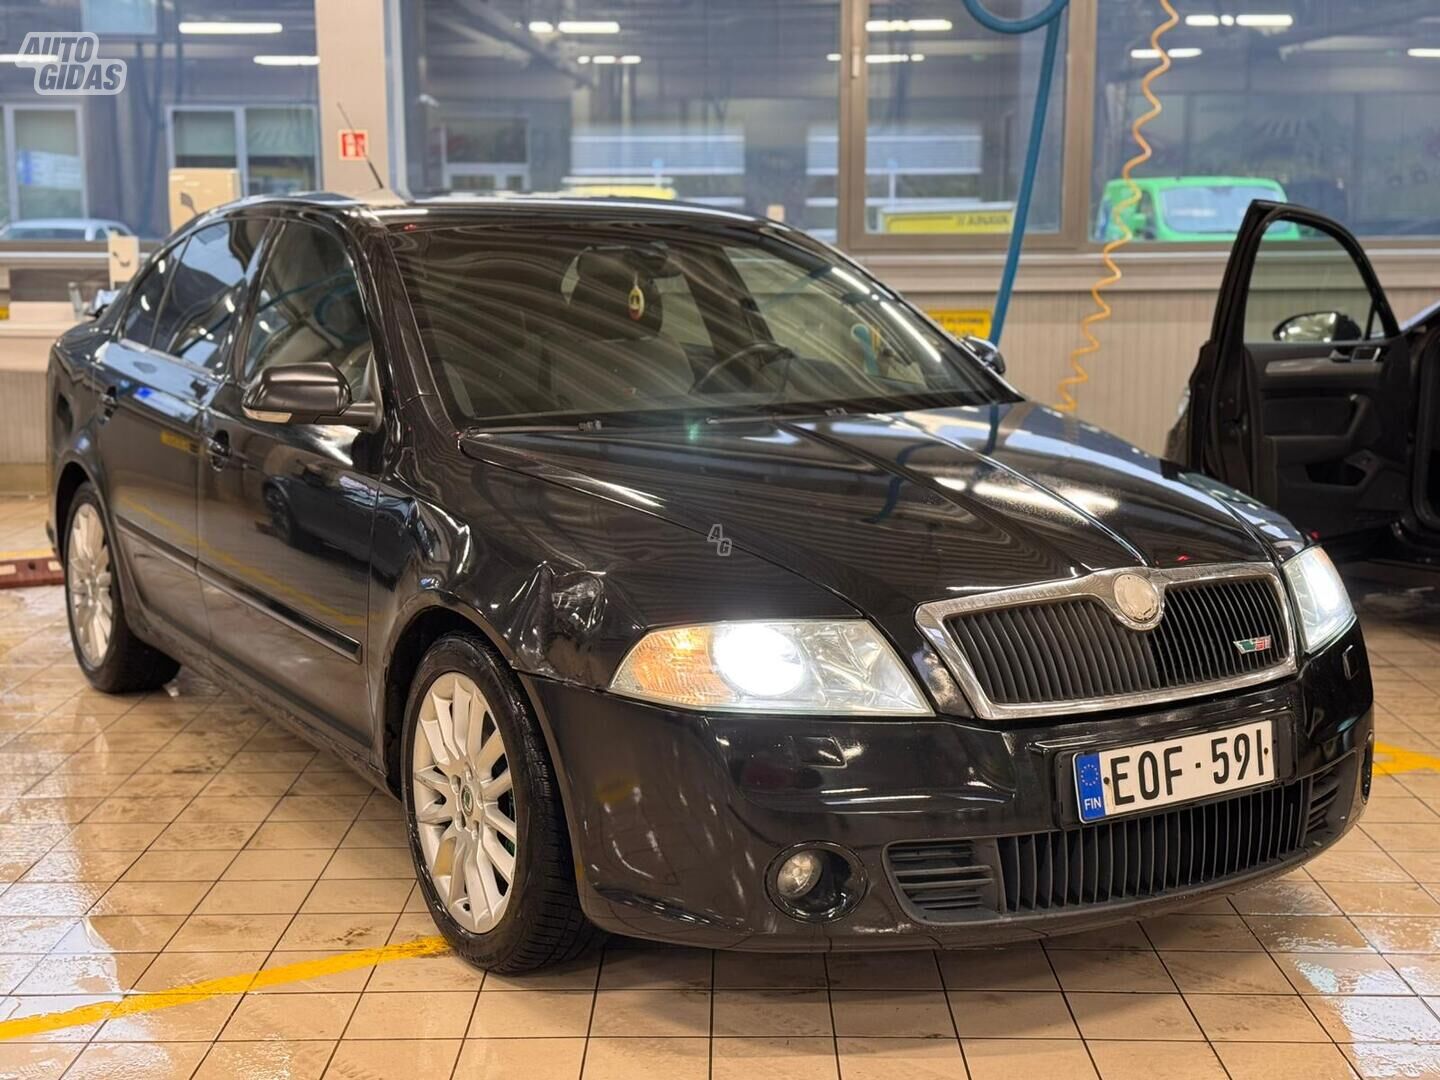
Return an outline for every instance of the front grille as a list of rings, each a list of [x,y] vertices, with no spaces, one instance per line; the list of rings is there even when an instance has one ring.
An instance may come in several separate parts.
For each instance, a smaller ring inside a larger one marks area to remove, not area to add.
[[[891,845],[884,854],[892,882],[911,915],[924,922],[964,922],[1009,915],[1019,916],[1150,898],[1215,883],[1286,861],[1318,838],[1335,833],[1339,826],[1333,814],[1349,768],[1342,763],[1311,777],[1218,800],[1069,829],[985,839],[904,842]]]
[[[1163,618],[1152,630],[1135,630],[1120,622],[1097,596],[1080,595],[1026,605],[977,610],[952,616],[946,623],[968,661],[978,685],[990,702],[1004,706],[1053,704],[1158,693],[1241,678],[1285,664],[1291,650],[1280,599],[1269,577],[1174,582],[1166,588]],[[1267,637],[1269,648],[1244,652],[1238,642],[1259,642]]]

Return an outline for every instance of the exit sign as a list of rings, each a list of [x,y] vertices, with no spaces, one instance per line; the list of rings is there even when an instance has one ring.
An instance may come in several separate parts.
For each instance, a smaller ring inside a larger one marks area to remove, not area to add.
[[[339,134],[339,156],[342,161],[365,161],[368,156],[368,129],[340,129]]]

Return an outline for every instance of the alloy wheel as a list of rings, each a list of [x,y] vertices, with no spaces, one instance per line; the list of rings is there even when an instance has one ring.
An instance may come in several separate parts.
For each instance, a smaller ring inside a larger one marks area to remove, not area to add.
[[[107,655],[114,626],[114,601],[112,593],[112,565],[103,523],[96,508],[89,502],[78,508],[71,522],[66,548],[65,567],[71,618],[77,643],[86,662],[92,667],[100,667]]]
[[[423,697],[413,737],[412,760],[414,813],[425,867],[439,897],[453,919],[469,933],[486,933],[498,924],[508,907],[514,881],[519,838],[512,780],[506,747],[492,710],[477,684],[465,674],[450,672],[435,678]]]

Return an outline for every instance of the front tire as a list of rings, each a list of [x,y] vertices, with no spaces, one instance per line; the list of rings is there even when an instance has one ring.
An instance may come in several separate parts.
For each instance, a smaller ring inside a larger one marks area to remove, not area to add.
[[[86,482],[77,490],[70,506],[63,548],[67,612],[74,654],[91,686],[108,694],[156,690],[175,677],[180,668],[176,661],[135,637],[127,622],[116,562],[98,495],[92,485]]]
[[[556,780],[541,731],[517,685],[496,654],[470,634],[449,634],[437,641],[423,659],[410,690],[403,735],[402,782],[410,845],[423,896],[440,931],[457,953],[480,967],[507,973],[528,971],[574,957],[587,946],[593,933],[578,904],[568,836]]]

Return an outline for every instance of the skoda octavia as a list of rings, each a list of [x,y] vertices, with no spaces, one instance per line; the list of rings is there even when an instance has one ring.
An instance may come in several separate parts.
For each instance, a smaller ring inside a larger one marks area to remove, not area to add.
[[[772,951],[957,947],[1122,921],[1287,870],[1332,843],[1354,822],[1369,788],[1372,689],[1363,642],[1343,586],[1321,547],[1254,500],[1024,399],[1007,384],[994,348],[950,336],[856,265],[787,226],[711,209],[620,201],[361,202],[323,196],[245,201],[204,215],[167,241],[101,316],[57,341],[49,370],[55,538],[63,559],[75,656],[94,687],[115,692],[159,688],[184,664],[255,702],[402,799],[421,891],[440,929],[462,955],[498,970],[525,970],[574,954],[595,929],[690,944]]]

